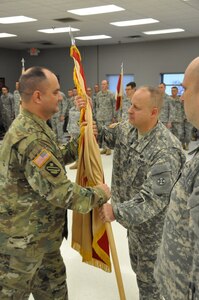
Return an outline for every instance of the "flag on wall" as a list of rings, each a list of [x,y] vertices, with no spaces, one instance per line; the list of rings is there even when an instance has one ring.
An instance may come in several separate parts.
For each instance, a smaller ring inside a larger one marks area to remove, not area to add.
[[[116,111],[120,109],[121,109],[122,105],[123,91],[123,64],[122,62],[120,74],[118,80],[116,91]]]
[[[100,153],[96,139],[93,133],[93,122],[91,105],[86,92],[86,82],[83,67],[81,61],[81,56],[79,51],[73,41],[70,51],[70,55],[73,59],[74,63],[74,68],[73,75],[74,83],[77,88],[78,94],[86,100],[86,108],[81,108],[80,121],[80,125],[84,120],[88,125],[80,127],[80,134],[78,154],[78,166],[76,178],[76,182],[82,186],[86,187],[90,186],[94,186],[103,182],[104,182],[104,177]],[[80,253],[82,257],[82,261],[102,269],[108,272],[111,272],[111,267],[108,238],[105,225],[99,218],[97,209],[93,209],[92,212],[83,215],[73,211],[72,238],[72,247]]]

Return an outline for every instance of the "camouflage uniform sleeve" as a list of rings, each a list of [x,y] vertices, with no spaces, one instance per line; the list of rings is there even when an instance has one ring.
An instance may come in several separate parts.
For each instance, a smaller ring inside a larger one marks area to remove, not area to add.
[[[75,161],[78,157],[78,139],[72,138],[68,143],[62,146],[61,147],[62,154],[63,156],[64,162],[66,165],[71,163]]]
[[[97,188],[83,188],[77,184],[72,182],[68,179],[62,166],[55,156],[47,149],[41,144],[34,142],[29,147],[31,150],[25,155],[24,160],[24,170],[25,176],[27,180],[33,191],[39,194],[43,198],[48,201],[53,205],[59,207],[68,208],[76,211],[82,213],[87,213],[93,208],[101,205],[107,201],[106,195],[101,189]]]
[[[190,237],[193,241],[194,248],[192,254],[193,258],[192,273],[192,283],[193,293],[195,290],[195,298],[193,299],[199,299],[199,176],[197,176],[197,178],[194,183],[193,191],[189,199],[188,200],[188,207],[190,210],[190,223],[191,231],[193,234],[192,238],[190,235]]]
[[[106,126],[103,126],[102,129],[102,139],[105,144],[110,148],[113,149],[115,145],[116,138],[117,134],[118,126],[117,124],[114,128],[110,128]]]
[[[183,164],[182,157],[178,150],[173,148],[173,149],[161,150],[153,163],[150,168],[149,166],[148,172],[145,177],[146,178],[139,191],[133,198],[128,201],[121,203],[113,203],[113,208],[116,219],[119,222],[126,228],[131,228],[131,226],[142,224],[157,215],[166,208],[169,202],[170,192],[178,177]]]

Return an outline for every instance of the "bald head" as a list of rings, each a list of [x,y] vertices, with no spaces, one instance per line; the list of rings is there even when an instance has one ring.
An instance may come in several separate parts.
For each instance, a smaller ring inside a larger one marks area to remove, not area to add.
[[[29,101],[34,91],[38,89],[42,89],[44,82],[47,86],[48,82],[48,74],[53,72],[45,68],[39,67],[35,66],[37,67],[32,67],[26,70],[21,76],[19,80],[19,92],[21,96],[22,101],[27,102]]]
[[[194,59],[188,66],[185,72],[185,77],[187,76],[193,80],[194,88],[199,89],[199,57],[198,57]]]
[[[184,79],[182,85],[184,87],[184,91],[182,97],[181,97],[184,102],[185,113],[189,122],[194,126],[194,127],[199,128],[199,113],[198,115],[199,107],[199,57],[197,57],[189,64],[185,72]]]

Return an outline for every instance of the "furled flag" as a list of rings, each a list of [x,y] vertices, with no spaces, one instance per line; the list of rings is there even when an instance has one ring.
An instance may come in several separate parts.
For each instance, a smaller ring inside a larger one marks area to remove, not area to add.
[[[76,178],[76,182],[82,186],[86,187],[89,186],[94,186],[103,182],[104,178],[102,164],[98,145],[95,137],[93,133],[93,122],[91,105],[86,92],[86,82],[83,67],[81,61],[81,54],[73,42],[70,51],[70,55],[74,61],[74,70],[73,75],[74,83],[78,90],[78,94],[86,100],[86,108],[81,108],[80,121],[80,125],[84,120],[88,124],[85,126],[80,126],[80,134],[78,154],[78,166]],[[97,209],[93,209],[93,211],[87,214],[83,215],[73,211],[72,238],[72,247],[80,253],[82,257],[82,261],[102,269],[108,272],[111,272],[111,265],[109,251],[109,243],[105,225],[99,218]]]
[[[123,89],[123,62],[121,66],[121,71],[119,76],[116,90],[116,111],[120,109],[121,109],[122,105]]]

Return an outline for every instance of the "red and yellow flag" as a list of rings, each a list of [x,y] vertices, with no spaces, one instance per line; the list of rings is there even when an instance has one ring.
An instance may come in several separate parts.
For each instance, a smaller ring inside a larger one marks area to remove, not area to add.
[[[116,90],[116,111],[120,109],[121,109],[122,105],[123,89],[123,62],[121,66],[121,71],[119,76]]]
[[[78,160],[78,166],[76,178],[76,182],[82,186],[86,187],[90,186],[94,186],[103,182],[104,181],[104,177],[102,165],[99,148],[95,137],[93,133],[93,122],[91,105],[86,92],[86,82],[83,67],[81,61],[81,56],[79,51],[75,45],[71,45],[70,54],[74,61],[74,71],[73,75],[74,83],[77,88],[78,94],[86,100],[86,108],[81,109],[80,124],[84,121],[88,124],[85,126],[81,126],[79,143]],[[102,269],[108,272],[111,272],[111,264],[110,259],[108,237],[106,231],[105,225],[99,218],[97,209],[93,209],[93,211],[87,214],[83,215],[73,211],[72,238],[72,247],[80,253],[82,257],[82,261]]]

